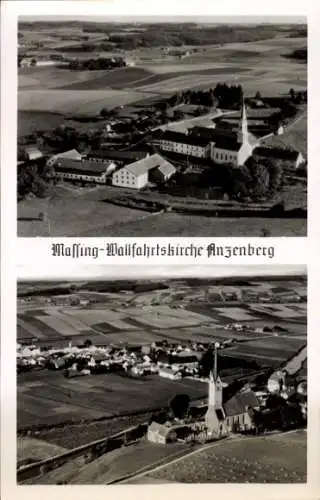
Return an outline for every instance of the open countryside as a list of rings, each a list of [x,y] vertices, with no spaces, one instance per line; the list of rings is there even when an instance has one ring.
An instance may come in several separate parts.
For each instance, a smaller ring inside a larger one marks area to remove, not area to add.
[[[151,431],[162,414],[168,410],[176,395],[188,394],[197,424],[204,426],[203,416],[208,400],[208,377],[204,374],[213,344],[225,395],[243,387],[245,397],[250,386],[251,398],[271,398],[276,398],[282,372],[287,374],[287,389],[284,398],[292,398],[293,382],[303,387],[307,375],[306,284],[305,275],[293,275],[265,277],[145,281],[20,282],[18,287],[17,339],[18,399],[17,427],[18,437],[18,472],[26,484],[54,484],[61,481],[70,484],[97,484],[139,480],[140,475],[178,482],[227,481],[222,470],[233,470],[235,482],[242,475],[249,482],[274,481],[273,453],[278,454],[279,471],[275,481],[284,482],[286,477],[295,482],[303,481],[305,476],[305,436],[301,430],[285,434],[272,433],[263,437],[229,436],[220,442],[213,441],[212,445],[224,464],[222,468],[215,460],[209,469],[197,465],[212,448],[183,440],[178,443],[159,444]],[[285,451],[294,448],[296,435],[300,450],[293,463]],[[48,471],[38,475],[37,463],[44,460],[51,464]],[[248,469],[250,460],[256,457],[257,467]],[[118,448],[124,435],[129,444]],[[182,459],[181,468],[176,469],[174,461]],[[115,439],[115,448],[108,448],[110,439]],[[65,456],[60,465],[54,461],[60,456]],[[131,441],[131,432],[138,436]],[[279,422],[273,424],[279,431]],[[97,446],[97,455],[92,451]]]
[[[306,235],[307,221],[307,63],[307,34],[304,25],[229,26],[215,27],[188,25],[188,36],[183,25],[145,25],[138,29],[119,26],[113,31],[114,26],[102,23],[71,23],[67,29],[65,24],[21,22],[19,29],[18,110],[18,236],[145,236],[207,236],[209,231],[221,236],[251,235],[292,236]],[[214,139],[225,141],[231,128],[233,136],[240,126],[243,105],[247,115],[248,142],[247,153],[238,153],[237,166],[241,167],[238,172],[234,169],[231,175],[219,165],[234,161],[234,151],[229,149],[222,162],[217,144],[213,150]],[[154,169],[135,182],[137,167],[138,160],[152,156]],[[65,157],[62,168],[50,159],[75,151],[79,168],[76,174]],[[106,165],[105,173],[94,174],[88,158]],[[172,132],[191,133],[192,138],[183,139]],[[168,133],[172,135],[170,146],[166,143]],[[83,217],[73,217],[79,210]]]

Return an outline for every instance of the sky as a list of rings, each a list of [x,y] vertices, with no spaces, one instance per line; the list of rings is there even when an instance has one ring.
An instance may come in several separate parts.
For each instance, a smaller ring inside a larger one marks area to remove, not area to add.
[[[37,268],[24,266],[19,267],[18,272],[18,278],[21,280],[60,280],[93,279],[97,280],[101,279],[162,279],[196,277],[203,278],[249,276],[247,277],[258,276],[295,275],[306,274],[306,267],[301,265],[232,265],[198,266],[194,265],[190,266],[182,266],[174,265],[165,267],[148,265],[144,266],[138,265],[110,266],[98,265],[68,266],[59,266],[59,271],[57,268],[51,269],[47,266],[43,267],[39,266]]]
[[[19,21],[49,21],[53,22],[70,21],[110,22],[149,22],[193,22],[207,24],[215,24],[219,23],[234,24],[259,24],[263,23],[286,24],[302,24],[306,23],[306,18],[302,16],[205,16],[147,16],[123,16],[119,17],[109,16],[93,16],[81,15],[67,16],[47,15],[33,16],[20,16]]]

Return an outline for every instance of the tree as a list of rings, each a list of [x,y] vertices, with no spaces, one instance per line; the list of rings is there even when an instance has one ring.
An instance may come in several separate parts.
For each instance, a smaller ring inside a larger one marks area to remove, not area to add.
[[[213,368],[214,364],[214,359],[213,348],[209,347],[207,350],[202,356],[199,362],[199,372],[201,376],[205,377],[209,376],[210,373]]]
[[[261,236],[264,237],[270,237],[271,235],[271,233],[269,229],[267,228],[262,228],[261,231]]]
[[[187,414],[189,409],[190,403],[190,399],[189,395],[185,394],[177,394],[171,401],[170,403],[170,407],[173,414],[175,418],[180,419],[184,418]]]
[[[174,109],[173,116],[174,120],[179,121],[177,120],[182,120],[184,118],[184,114],[181,110],[177,109],[175,111]]]
[[[261,95],[260,91],[257,91],[255,95],[255,99],[257,100],[261,100]]]

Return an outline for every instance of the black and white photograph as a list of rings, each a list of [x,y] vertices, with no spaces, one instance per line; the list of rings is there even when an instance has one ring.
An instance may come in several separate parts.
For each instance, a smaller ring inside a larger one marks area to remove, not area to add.
[[[18,23],[18,105],[17,230],[20,237],[133,237],[270,236],[307,236],[307,18],[291,16],[156,17],[51,16],[20,16]]]
[[[304,266],[253,266],[212,266],[205,277],[133,277],[110,278],[110,273],[101,271],[100,277],[86,278],[19,280],[17,287],[17,482],[21,485],[86,485],[192,483],[307,483],[307,276]]]

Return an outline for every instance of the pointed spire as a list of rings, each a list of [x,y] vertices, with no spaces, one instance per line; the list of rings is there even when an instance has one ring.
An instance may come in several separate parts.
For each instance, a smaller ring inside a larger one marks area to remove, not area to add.
[[[242,101],[241,116],[239,126],[239,132],[238,136],[239,138],[239,142],[243,143],[248,137],[248,129],[247,116],[244,96],[243,94]]]
[[[215,343],[214,346],[214,358],[213,373],[213,377],[216,382],[218,375],[218,353],[219,343]]]

